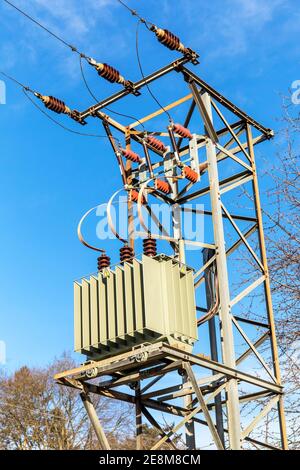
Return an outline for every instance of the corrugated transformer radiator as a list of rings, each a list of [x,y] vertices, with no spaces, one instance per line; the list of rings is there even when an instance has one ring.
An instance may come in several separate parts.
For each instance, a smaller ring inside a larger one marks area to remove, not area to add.
[[[74,312],[75,350],[93,359],[116,354],[130,350],[134,346],[148,342],[164,341],[190,352],[197,337],[197,330],[193,270],[164,255],[160,255],[154,258],[143,256],[141,261],[135,259],[130,263],[125,263],[113,269],[105,270],[82,280],[74,283]]]

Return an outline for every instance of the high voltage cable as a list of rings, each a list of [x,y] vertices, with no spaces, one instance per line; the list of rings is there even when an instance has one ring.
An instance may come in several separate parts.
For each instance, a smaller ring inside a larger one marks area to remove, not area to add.
[[[28,100],[45,116],[54,123],[66,131],[78,135],[87,137],[102,138],[109,139],[108,135],[102,135],[87,133],[80,132],[69,128],[58,121],[51,116],[46,112],[38,105],[34,101],[29,95],[28,91],[36,96],[40,94],[24,84],[15,78],[0,69],[0,74],[19,86],[22,90]],[[131,119],[134,119],[134,117],[128,115],[124,115],[116,112],[108,108],[105,108],[111,112],[122,115]],[[114,139],[120,144],[120,141],[114,135]],[[93,95],[86,81],[86,84],[93,97]],[[83,76],[85,79],[84,73]]]
[[[35,19],[30,15],[18,7],[8,0],[3,1],[12,7],[28,19],[38,26],[44,30],[56,39],[72,50],[72,52],[76,52],[80,58],[80,68],[82,77],[85,85],[88,91],[95,101],[98,102],[100,101],[97,99],[89,86],[85,77],[82,65],[82,58],[86,59],[89,63],[92,59],[81,52],[74,46],[68,43],[61,37],[54,33],[48,28]],[[145,128],[136,117],[132,116],[112,110],[106,107],[106,109],[114,114],[134,120],[140,123],[145,130]],[[146,25],[145,20],[139,19],[143,21]],[[86,135],[88,134],[80,133],[79,134]],[[52,121],[56,122],[53,118]],[[139,15],[135,15],[139,18]]]
[[[139,69],[149,93],[153,99],[168,117],[170,122],[173,122],[171,115],[159,101],[152,91],[145,77],[140,57],[139,46],[139,25],[144,24],[148,30],[154,32],[161,43],[172,50],[178,50],[191,59],[196,64],[198,55],[190,49],[185,47],[175,35],[169,31],[158,28],[152,23],[143,18],[137,11],[131,8],[122,0],[117,0],[119,3],[138,19],[136,34],[136,52]],[[95,101],[99,101],[94,94],[89,86],[85,77],[82,65],[82,58],[86,59],[89,64],[96,68],[99,75],[111,82],[115,82],[121,84],[135,94],[134,86],[132,82],[125,80],[117,70],[106,64],[97,63],[95,60],[81,52],[74,46],[63,39],[63,38],[46,27],[30,15],[8,0],[3,0],[18,12],[38,26],[80,56],[80,69],[84,83],[88,91]],[[42,110],[31,100],[35,106],[54,122],[66,130],[81,135],[97,137],[96,135],[77,132],[65,127]],[[113,113],[127,118],[134,119],[142,125],[143,129],[145,129],[144,125],[135,117],[106,108],[103,108]],[[25,90],[32,92],[39,97],[36,93],[16,80],[12,79]],[[107,137],[105,136],[97,136],[100,137]]]
[[[90,59],[86,55],[82,53],[74,46],[65,41],[62,37],[58,36],[59,35],[55,33],[46,27],[27,13],[8,0],[2,0],[6,3],[23,15],[25,17],[34,23],[49,34],[55,38],[74,52],[79,54],[83,57],[87,59]]]
[[[100,76],[105,79],[112,83],[117,83],[122,85],[131,92],[136,92],[133,88],[132,83],[124,78],[119,71],[107,64],[103,63],[99,63],[93,58],[88,56],[80,51],[74,46],[65,41],[62,37],[52,31],[47,27],[46,27],[30,15],[18,7],[13,3],[8,0],[3,1],[8,4],[25,17],[44,30],[49,34],[66,46],[74,52],[78,53],[82,58],[86,59],[89,64],[95,68]]]
[[[108,135],[101,135],[85,133],[73,130],[64,125],[55,119],[42,109],[28,94],[25,88],[23,88],[23,92],[29,101],[43,114],[50,120],[57,125],[66,131],[67,131],[74,134],[87,137],[102,138],[108,139]],[[114,136],[115,140],[119,140],[115,138]]]
[[[159,107],[166,113],[168,117],[170,122],[172,122],[172,118],[170,114],[161,104],[152,91],[149,85],[146,80],[145,76],[143,72],[143,68],[141,62],[139,50],[139,25],[141,24],[145,24],[146,28],[147,27],[150,31],[152,26],[153,28],[155,25],[142,18],[137,11],[129,7],[126,3],[121,0],[117,0],[119,3],[129,11],[130,11],[133,16],[137,17],[139,21],[138,20],[136,31],[136,53],[138,64],[142,77],[145,81],[145,84],[150,95]],[[150,25],[150,29],[149,27],[148,25]]]
[[[132,15],[137,17],[139,20],[137,24],[136,35],[136,52],[138,64],[142,77],[145,81],[145,84],[149,93],[159,107],[166,113],[168,117],[170,122],[172,122],[173,121],[171,116],[169,112],[163,107],[152,91],[149,85],[146,80],[141,62],[139,50],[139,26],[141,23],[146,25],[146,27],[150,30],[151,27],[155,26],[154,24],[149,22],[140,16],[138,12],[135,10],[129,7],[126,3],[121,0],[116,0],[129,11],[130,11]],[[150,28],[147,26],[150,25]]]
[[[139,13],[135,10],[129,7],[125,2],[121,0],[116,0],[124,7],[134,16],[138,18],[141,23],[145,24],[145,26],[149,29],[150,29],[149,26],[151,27],[155,25],[153,23],[148,21],[139,15]]]
[[[32,93],[36,93],[35,91],[30,88],[31,87],[26,86],[13,77],[4,72],[0,70],[0,74],[2,74],[2,75],[18,85],[22,88],[26,90],[31,92]]]
[[[139,67],[142,76],[145,82],[145,84],[149,93],[153,99],[164,112],[165,113],[166,113],[168,117],[170,122],[173,122],[172,118],[170,114],[159,101],[154,94],[151,89],[146,79],[144,74],[143,69],[141,62],[139,50],[139,26],[141,23],[140,19],[137,24],[136,33],[136,54]]]
[[[43,114],[54,123],[63,129],[74,134],[80,135],[81,136],[99,138],[104,138],[108,139],[108,135],[102,135],[85,133],[73,130],[62,124],[47,113],[39,106],[35,103],[33,99],[29,96],[28,91],[36,96],[38,95],[38,93],[22,83],[15,78],[0,70],[0,74],[2,75],[16,84],[21,88],[22,88],[23,92],[29,101]],[[118,139],[114,137],[115,138],[117,142],[119,140]]]

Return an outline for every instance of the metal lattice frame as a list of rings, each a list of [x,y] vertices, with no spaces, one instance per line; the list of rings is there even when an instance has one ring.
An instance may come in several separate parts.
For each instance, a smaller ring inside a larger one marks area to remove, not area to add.
[[[153,195],[174,207],[181,207],[185,204],[206,195],[210,195],[211,211],[204,211],[205,215],[211,217],[214,237],[213,242],[197,243],[200,251],[204,246],[213,249],[212,256],[195,269],[195,290],[206,281],[210,266],[215,265],[218,275],[220,304],[217,317],[220,327],[213,329],[216,340],[221,346],[222,359],[218,360],[201,355],[193,355],[162,343],[141,347],[131,352],[82,366],[77,369],[60,374],[55,377],[58,383],[78,389],[102,448],[109,449],[109,445],[90,398],[93,393],[103,396],[132,403],[136,408],[137,450],[143,447],[142,418],[146,419],[162,436],[152,449],[158,449],[165,444],[171,449],[176,448],[173,439],[176,432],[184,426],[187,434],[187,445],[191,448],[195,447],[194,425],[199,423],[208,427],[216,449],[240,449],[245,441],[257,448],[275,449],[273,445],[251,437],[251,433],[273,408],[277,409],[282,449],[287,449],[287,442],[283,404],[283,389],[281,383],[276,337],[260,202],[257,174],[254,153],[254,146],[272,137],[274,133],[257,122],[185,67],[186,59],[181,58],[135,84],[136,90],[173,71],[182,75],[190,90],[190,94],[164,108],[168,111],[190,100],[191,104],[183,123],[187,127],[197,111],[206,132],[197,136],[197,149],[206,149],[205,169],[208,173],[209,183],[205,188],[201,183],[189,184],[179,192],[176,183],[172,182],[173,199],[151,191]],[[137,124],[150,122],[165,111],[161,109],[125,127],[103,112],[102,108],[123,98],[129,91],[123,90],[81,113],[82,118],[93,116],[101,119],[118,159],[126,188],[133,186],[140,191],[139,200],[140,205],[144,189],[141,184],[135,182],[140,170],[132,170],[131,163],[123,168],[111,130],[112,127],[123,133],[129,150],[132,141],[140,143],[145,148],[140,131],[136,130]],[[230,296],[228,257],[241,246],[245,247],[260,272],[258,278],[234,298]],[[251,182],[256,217],[249,217],[231,213],[224,203],[223,195]],[[260,286],[264,286],[267,322],[260,322],[231,313],[233,308]],[[185,264],[185,245],[191,242],[183,239],[175,209],[173,216],[174,234],[172,238],[164,232],[157,237],[169,241],[180,261]],[[169,414],[182,418],[167,435],[157,421],[150,410]],[[245,426],[241,420],[241,408],[243,404],[264,399],[262,410],[251,415],[251,422]],[[184,381],[165,388],[156,388],[160,378],[175,370],[184,376]],[[251,354],[259,361],[261,367],[258,374],[243,371],[243,364]],[[240,170],[229,177],[222,178],[222,161],[229,159],[237,164]],[[228,248],[224,227],[225,220],[230,222],[239,239]],[[243,328],[244,324],[265,329],[264,333],[256,340],[250,339]],[[269,345],[272,355],[272,365],[268,365],[258,349],[262,344]],[[237,358],[235,330],[247,345],[247,349]],[[177,138],[179,159],[189,154],[189,147],[182,145],[183,139]],[[249,384],[257,389],[254,393],[240,394],[242,383]],[[254,233],[258,234],[259,250],[254,249],[248,240]],[[198,381],[196,372],[200,368],[211,373]],[[102,376],[111,376],[110,380],[103,381],[96,385],[90,380]],[[180,397],[184,398],[184,407],[179,407],[171,402]],[[252,225],[244,232],[239,226],[241,220]],[[117,388],[126,385],[132,385],[128,394]],[[224,113],[234,116],[235,121],[229,125]],[[227,410],[226,427],[224,426],[222,408]],[[214,114],[223,125],[214,124]],[[219,143],[225,137],[230,138],[226,144]],[[155,163],[152,170],[161,167],[162,163]],[[216,421],[212,419],[212,411],[216,412]]]

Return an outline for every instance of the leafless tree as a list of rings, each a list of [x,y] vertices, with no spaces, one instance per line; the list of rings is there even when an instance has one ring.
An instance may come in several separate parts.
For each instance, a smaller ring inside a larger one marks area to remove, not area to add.
[[[23,367],[10,376],[0,378],[0,449],[34,450],[55,449],[59,450],[82,449],[98,449],[98,444],[77,391],[56,385],[53,379],[53,375],[58,372],[75,367],[73,360],[66,355],[55,361],[48,367],[43,369],[31,369]],[[112,446],[116,448],[122,447],[124,439],[132,435],[132,411],[129,405],[120,405],[114,401],[99,397],[95,403],[97,410],[102,421]]]
[[[282,130],[279,136],[277,160],[268,173],[273,184],[267,192],[269,204],[264,210],[266,225],[266,234],[274,304],[276,318],[284,384],[286,391],[286,412],[288,425],[289,443],[291,448],[300,448],[299,436],[300,426],[299,408],[300,386],[299,364],[300,346],[300,330],[299,326],[300,302],[300,204],[299,191],[300,187],[299,174],[300,135],[300,111],[292,104],[289,96],[283,100],[283,109]]]
[[[300,111],[292,103],[290,97],[284,97],[283,102],[283,115],[280,121],[281,129],[274,143],[276,147],[275,156],[271,159],[265,159],[264,172],[260,176],[260,180],[264,179],[264,183],[261,187],[262,198],[263,202],[262,207],[271,284],[279,350],[282,374],[282,380],[285,390],[285,402],[289,447],[293,449],[300,449],[299,433],[300,429],[299,401],[300,393],[299,359],[300,353],[299,323],[300,303],[300,208],[299,185],[300,125]],[[272,412],[258,430],[257,436],[263,437],[275,444],[278,437],[273,437]],[[263,314],[248,303],[244,314],[264,320]],[[253,263],[251,267],[244,265],[244,279],[249,278],[249,274],[254,265]],[[251,197],[245,190],[242,196],[246,194]],[[255,292],[253,299],[258,298]],[[253,404],[254,407],[262,404]]]

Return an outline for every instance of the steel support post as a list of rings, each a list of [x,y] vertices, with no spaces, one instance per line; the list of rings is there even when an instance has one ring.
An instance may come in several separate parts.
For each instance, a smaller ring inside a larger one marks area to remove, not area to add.
[[[196,448],[195,429],[195,425],[194,420],[191,420],[186,423],[185,428],[185,433],[186,445],[189,450],[195,450]],[[192,395],[186,395],[184,398],[184,408],[188,409],[192,403]],[[183,378],[183,385],[189,382],[188,376],[185,374]]]
[[[136,422],[136,448],[137,450],[141,450],[143,449],[143,445],[142,430],[143,432],[142,425],[142,417],[141,396],[141,392],[140,383],[138,382],[135,392],[135,402]]]
[[[275,376],[279,385],[281,385],[281,377],[278,352],[276,333],[272,300],[269,274],[265,242],[262,216],[258,180],[256,168],[251,127],[248,123],[247,126],[247,137],[248,147],[253,173],[253,187],[254,201],[258,226],[258,230],[260,250],[261,258],[264,269],[265,277],[264,285],[268,318],[271,336],[270,335],[273,364]],[[280,429],[282,446],[283,450],[288,450],[288,446],[285,415],[284,410],[283,397],[281,396],[278,403],[278,408]]]
[[[180,205],[179,207],[176,203],[172,209],[173,215],[173,222],[174,238],[178,238],[178,251],[179,261],[185,265],[186,260],[185,255],[185,248],[184,241],[182,238],[181,213]],[[185,425],[186,446],[190,450],[196,450],[195,429],[194,421],[190,419]],[[192,402],[192,396],[188,395],[184,397],[184,407],[188,409]],[[175,181],[172,185],[174,197],[177,197],[178,191],[178,185]],[[188,381],[188,377],[185,373],[183,376],[183,385]]]
[[[232,368],[236,368],[233,329],[231,317],[230,296],[228,279],[227,260],[226,254],[223,223],[218,171],[216,147],[210,138],[207,139],[207,154],[211,201],[214,236],[216,248],[216,261],[219,284],[220,310],[223,360],[224,364]],[[237,450],[241,448],[241,429],[239,403],[238,388],[237,380],[232,378],[228,381],[227,388],[227,405],[229,444],[230,449]],[[212,112],[210,96],[206,93],[199,99],[202,99],[209,117],[212,123]]]
[[[224,446],[216,429],[211,418],[210,414],[201,391],[197,383],[195,376],[189,363],[184,363],[184,367],[187,372],[189,378],[200,406],[204,415],[214,441],[216,446],[218,450],[224,450]]]
[[[207,304],[207,309],[210,310],[213,306],[215,299],[215,289],[213,281],[212,265],[205,270],[205,285]],[[217,430],[224,448],[225,446],[224,426],[223,419],[222,398],[220,394],[215,397],[215,406],[216,424]],[[216,362],[219,361],[217,344],[217,340],[216,325],[215,316],[208,321],[209,333],[211,359]],[[210,259],[215,256],[215,250],[211,249],[203,249],[203,263],[204,265],[209,262]],[[213,372],[214,376],[217,372]]]
[[[98,417],[96,411],[88,393],[82,392],[80,395],[81,398],[92,425],[94,429],[98,439],[100,445],[102,450],[109,450],[111,449],[103,429]]]
[[[193,420],[191,420],[186,423],[185,427],[186,445],[189,450],[195,450],[196,448],[195,429],[195,425]],[[179,244],[179,258],[182,263],[186,263],[185,256],[185,252],[184,241],[180,239]],[[184,406],[187,410],[191,405],[193,400],[192,399],[192,395],[186,395],[184,398]],[[190,381],[189,380],[188,376],[184,372],[183,379],[183,385]],[[180,217],[180,211],[178,211],[179,215]]]

